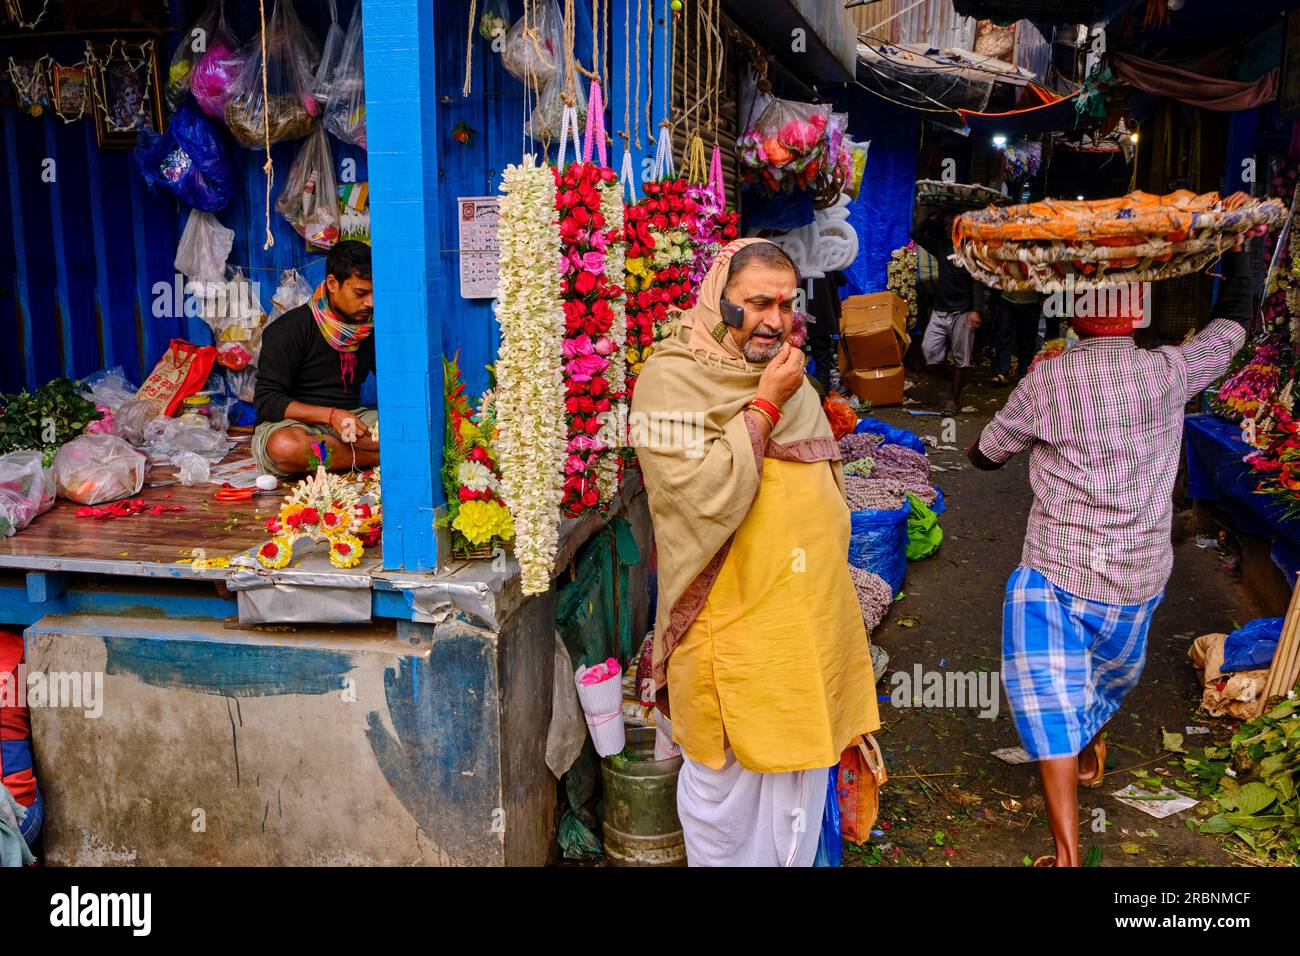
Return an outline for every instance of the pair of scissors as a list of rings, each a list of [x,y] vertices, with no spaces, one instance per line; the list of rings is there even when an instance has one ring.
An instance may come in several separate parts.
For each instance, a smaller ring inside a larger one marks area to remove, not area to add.
[[[237,503],[247,501],[257,494],[262,493],[255,487],[237,487],[225,482],[214,494],[214,499],[221,503]]]

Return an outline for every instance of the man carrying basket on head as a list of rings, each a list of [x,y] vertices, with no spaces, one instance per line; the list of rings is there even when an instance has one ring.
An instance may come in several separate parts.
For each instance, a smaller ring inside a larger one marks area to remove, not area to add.
[[[1042,866],[1078,866],[1078,786],[1099,787],[1105,771],[1106,747],[1100,731],[1139,679],[1145,660],[1147,633],[1172,568],[1172,490],[1179,464],[1185,404],[1225,373],[1233,356],[1244,345],[1254,313],[1250,258],[1236,250],[1222,257],[1223,280],[1211,323],[1186,344],[1147,350],[1137,347],[1132,337],[1137,310],[1086,309],[1070,318],[1082,341],[1058,357],[1037,363],[1012,393],[1007,403],[967,451],[974,466],[995,470],[1019,452],[1030,450],[1030,480],[1034,494],[1020,566],[1010,575],[1004,603],[1002,679],[1023,746],[1039,765],[1056,852],[1034,862]],[[1222,203],[1229,211],[1250,198],[1238,192]]]

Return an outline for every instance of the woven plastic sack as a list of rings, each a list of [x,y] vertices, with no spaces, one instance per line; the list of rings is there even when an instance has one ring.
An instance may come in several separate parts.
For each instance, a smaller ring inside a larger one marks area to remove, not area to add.
[[[851,512],[851,531],[848,560],[851,565],[878,575],[888,584],[895,595],[901,591],[906,572],[908,536],[907,521],[911,511],[907,503],[895,510],[862,509]]]
[[[49,470],[42,465],[42,451],[14,451],[0,458],[0,536],[7,537],[26,527],[34,517],[49,510],[53,506],[56,495],[55,483]]]
[[[93,505],[137,494],[142,487],[146,463],[145,456],[136,451],[120,437],[100,434],[82,436],[62,446],[55,456],[52,468],[54,481],[61,496],[85,505]]]
[[[325,127],[341,141],[366,148],[366,119],[362,21],[360,4],[358,4],[351,18],[325,111]]]
[[[225,140],[215,124],[195,104],[185,101],[177,108],[165,131],[161,134],[145,129],[140,132],[133,156],[141,175],[150,186],[171,192],[184,204],[206,212],[216,212],[227,205],[234,192],[235,179]]]
[[[505,68],[511,75],[535,89],[543,89],[560,71],[562,64],[563,19],[557,0],[545,0],[534,5],[532,16],[527,22],[521,17],[511,28],[506,38],[502,55]]]
[[[338,22],[337,6],[335,0],[328,0],[330,22],[323,44],[320,60],[313,78],[311,90],[313,96],[322,107],[328,102],[334,77],[339,64],[345,40],[345,34]],[[361,9],[358,1],[354,15],[354,19]]]
[[[321,56],[318,42],[297,16],[291,0],[278,0],[265,28],[265,62],[261,33],[255,35],[244,48],[246,59],[234,84],[235,94],[225,108],[226,124],[240,145],[261,150],[268,136],[271,143],[300,139],[309,133],[322,110],[312,93],[312,85]]]
[[[213,0],[205,11],[181,37],[169,65],[165,95],[169,108],[175,110],[190,92],[194,66],[204,53],[220,19],[221,11],[221,0]]]
[[[243,65],[245,57],[240,51],[239,42],[229,28],[225,18],[223,2],[217,24],[208,37],[206,50],[194,65],[190,78],[190,91],[202,110],[211,117],[224,120],[225,109],[234,92],[234,84]]]
[[[287,219],[294,230],[312,245],[321,248],[329,248],[338,240],[341,215],[332,158],[324,128],[317,125],[300,149],[290,169],[286,183],[276,204],[276,209]]]

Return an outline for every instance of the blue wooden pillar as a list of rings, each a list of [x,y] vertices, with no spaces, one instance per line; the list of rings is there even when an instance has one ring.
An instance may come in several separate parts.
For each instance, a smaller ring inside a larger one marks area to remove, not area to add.
[[[382,481],[384,511],[383,550],[386,567],[414,571],[433,571],[439,559],[434,512],[445,500],[440,477],[445,426],[442,393],[442,319],[447,281],[439,249],[438,99],[436,93],[436,4],[423,0],[366,0],[363,10],[369,169]]]

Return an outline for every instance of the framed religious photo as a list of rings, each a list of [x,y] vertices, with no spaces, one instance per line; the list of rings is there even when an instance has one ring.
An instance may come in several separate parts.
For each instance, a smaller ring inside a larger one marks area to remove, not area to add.
[[[93,109],[97,141],[100,148],[132,148],[141,129],[162,131],[162,100],[156,51],[153,41],[138,44],[115,41],[107,46],[92,46],[90,60],[91,83],[94,95]]]
[[[66,123],[82,118],[90,108],[90,91],[88,85],[87,69],[84,63],[65,65],[54,64],[52,68],[54,110]]]
[[[45,58],[37,60],[23,61],[9,60],[7,73],[13,89],[16,105],[19,111],[33,117],[39,117],[50,105],[49,78]]]

